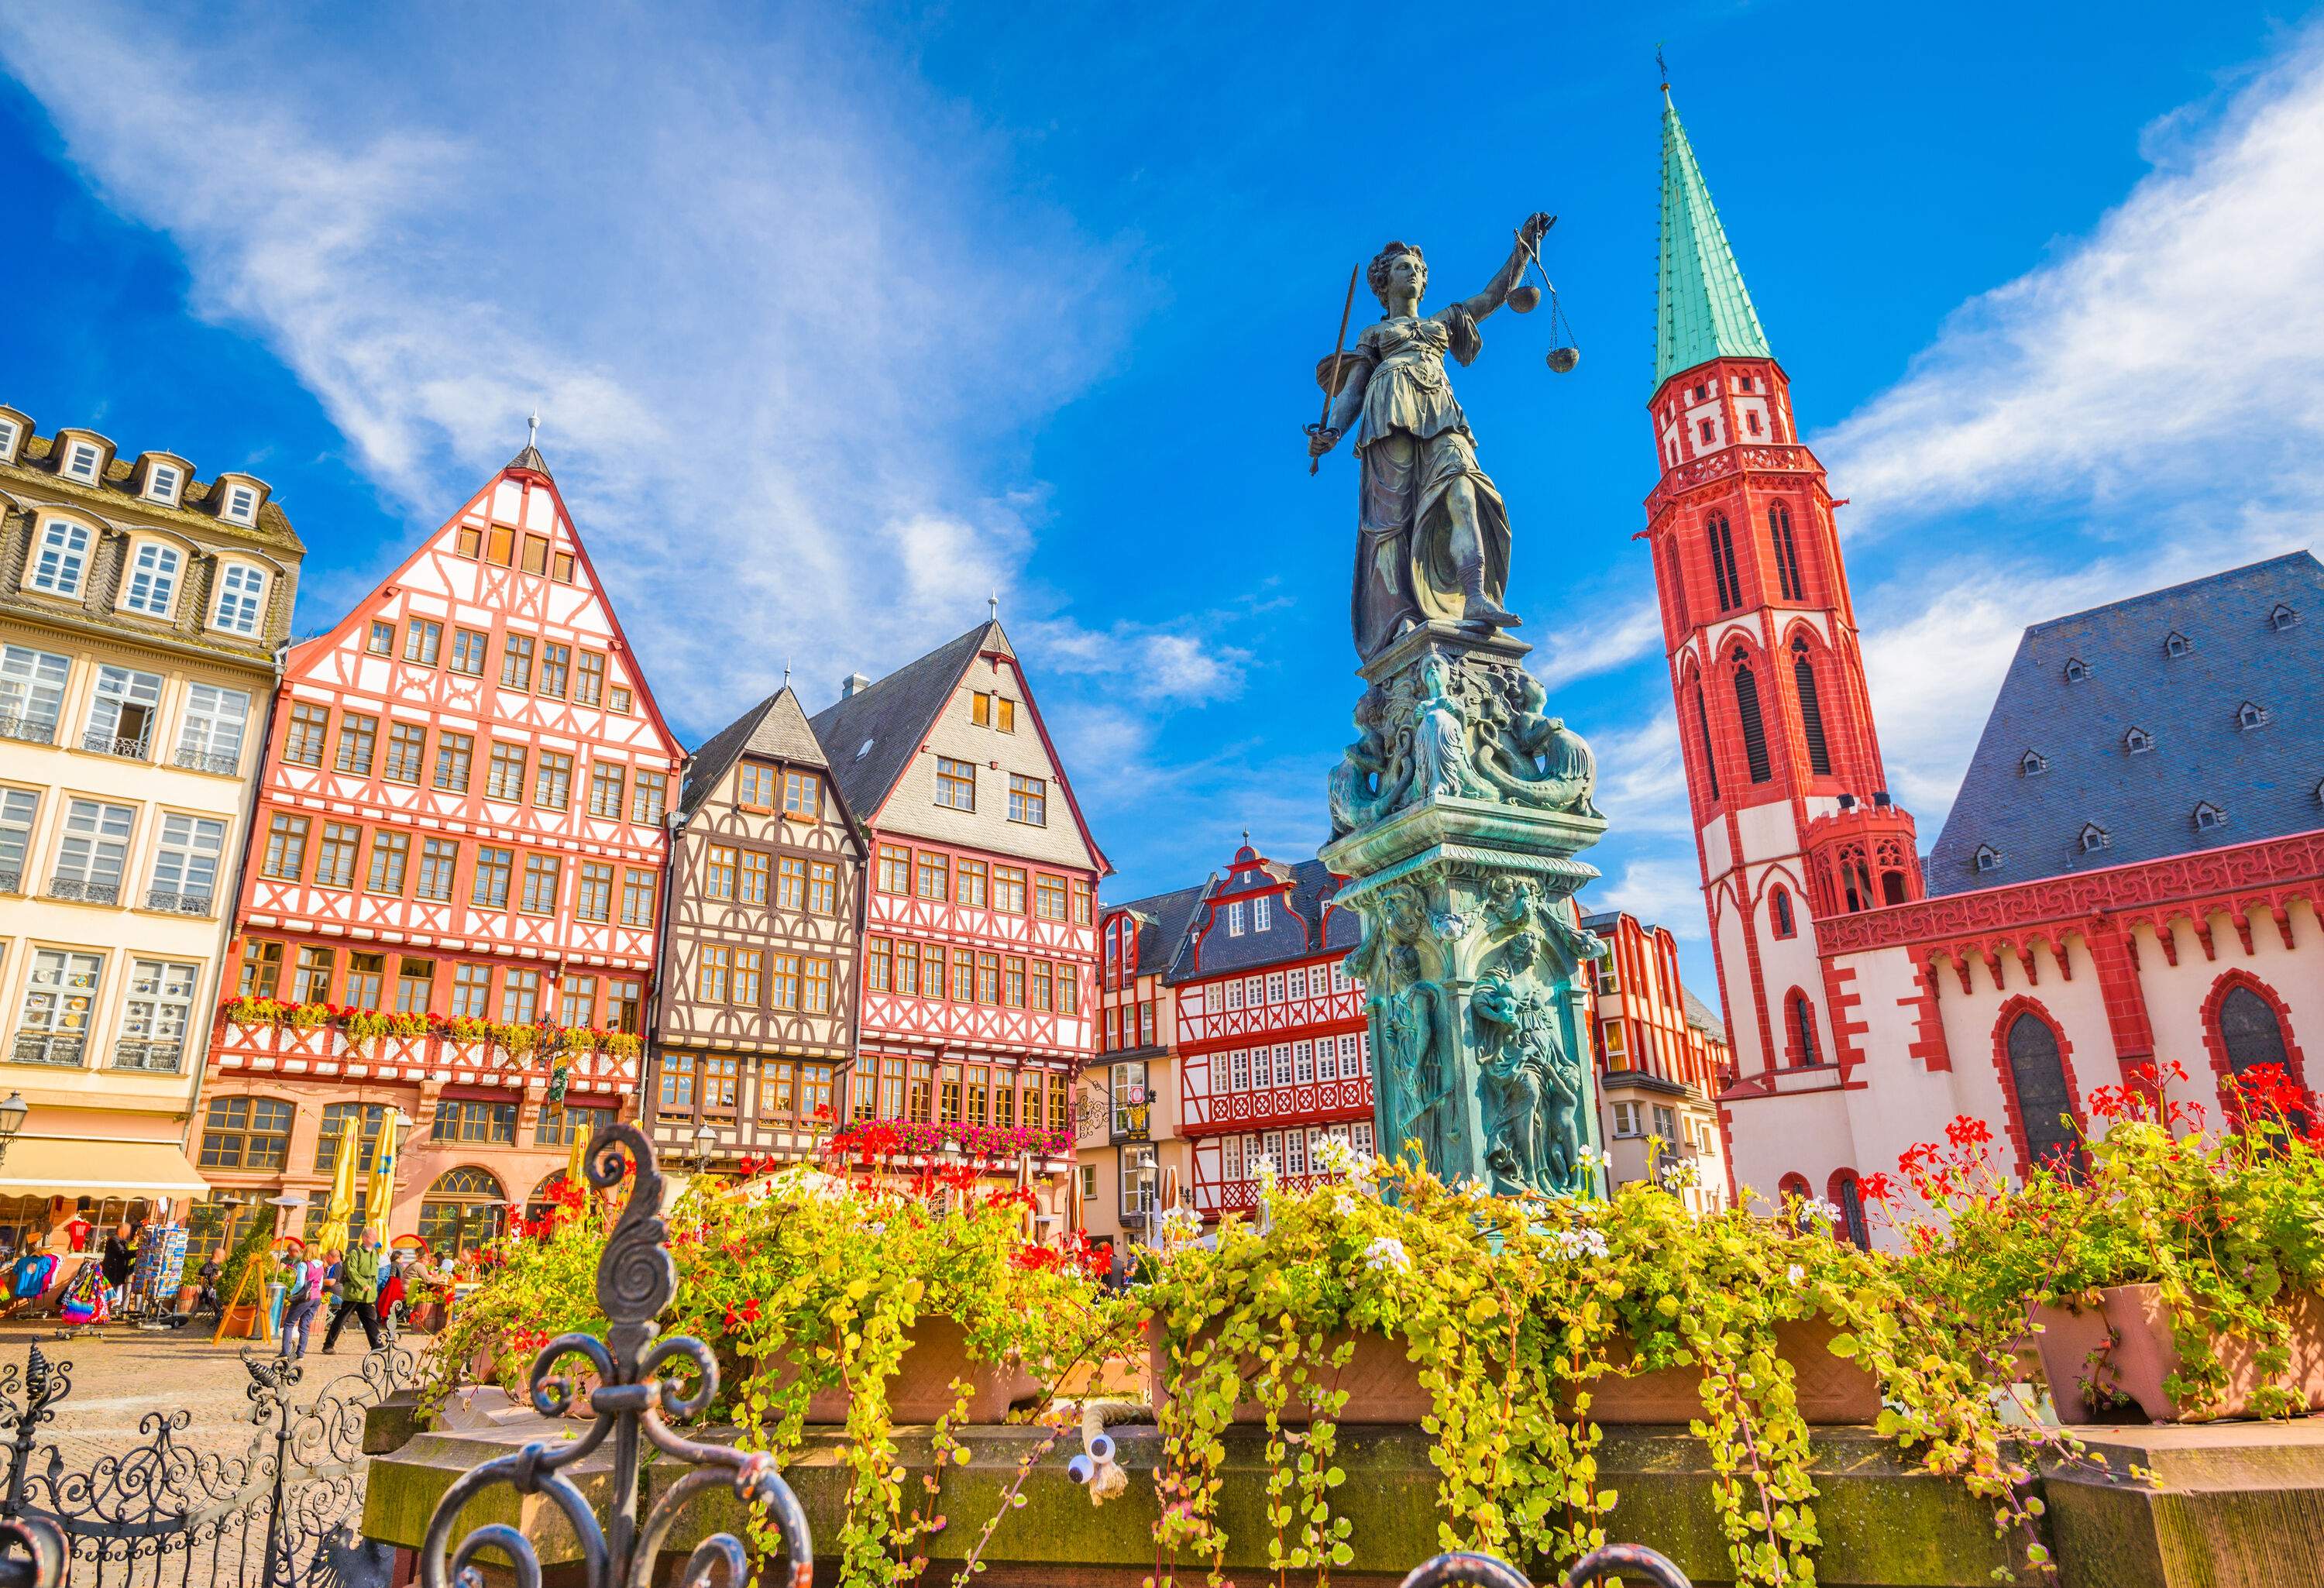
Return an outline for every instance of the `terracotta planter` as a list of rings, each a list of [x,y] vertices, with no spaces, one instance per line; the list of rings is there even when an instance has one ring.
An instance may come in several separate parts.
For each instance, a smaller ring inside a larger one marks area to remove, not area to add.
[[[1041,1382],[1019,1364],[989,1362],[969,1357],[965,1330],[951,1318],[925,1315],[908,1333],[898,1371],[888,1386],[890,1423],[897,1426],[931,1425],[955,1407],[954,1379],[962,1379],[973,1386],[963,1421],[968,1425],[989,1426],[1005,1423],[1011,1408],[1039,1399]],[[851,1398],[845,1388],[834,1386],[811,1394],[806,1421],[810,1425],[840,1425],[847,1421]],[[787,1361],[778,1375],[776,1388],[787,1387],[800,1376],[797,1363]],[[730,1385],[740,1380],[729,1371],[741,1364],[721,1360],[721,1382]]]
[[[218,1334],[225,1338],[257,1338],[260,1313],[258,1307],[249,1303],[226,1307]]]
[[[1780,1353],[1794,1368],[1798,1408],[1811,1426],[1851,1426],[1874,1422],[1882,1406],[1876,1379],[1860,1362],[1831,1356],[1827,1347],[1839,1330],[1821,1320],[1777,1325],[1775,1333]],[[1331,1387],[1350,1392],[1340,1426],[1416,1425],[1434,1413],[1433,1397],[1418,1381],[1420,1371],[1399,1341],[1369,1333],[1356,1337],[1354,1352]],[[1629,1376],[1607,1375],[1590,1382],[1590,1417],[1601,1424],[1682,1426],[1703,1414],[1698,1368],[1673,1367]],[[1167,1399],[1164,1372],[1167,1354],[1155,1325],[1148,1324],[1152,1399],[1158,1408]],[[1285,1426],[1303,1426],[1311,1420],[1310,1408],[1296,1391],[1279,1417]],[[1237,1405],[1232,1420],[1239,1424],[1263,1423],[1265,1412],[1254,1400]],[[1342,1334],[1326,1337],[1327,1354],[1349,1337]],[[1256,1364],[1246,1364],[1245,1378],[1256,1376]]]
[[[177,1290],[173,1310],[180,1314],[190,1314],[201,1290],[198,1285],[180,1285]]]
[[[2109,1392],[2120,1390],[2118,1371],[2111,1360],[2111,1332],[2103,1311],[2098,1306],[2079,1311],[2045,1304],[2035,1308],[2033,1319],[2039,1331],[2034,1342],[2055,1413],[2062,1424],[2120,1421],[2120,1413]]]
[[[2154,1284],[2110,1288],[2101,1292],[2101,1307],[2117,1339],[2108,1362],[2123,1390],[2153,1422],[2199,1422],[2246,1416],[2255,1392],[2270,1383],[2291,1391],[2310,1414],[2324,1410],[2324,1297],[2312,1291],[2295,1293],[2283,1310],[2290,1326],[2287,1343],[2291,1359],[2287,1372],[2272,1380],[2256,1366],[2260,1343],[2241,1337],[2218,1337],[2213,1347],[2228,1380],[2222,1397],[2213,1403],[2183,1403],[2164,1389],[2165,1381],[2179,1371],[2181,1358],[2173,1335],[2174,1309]]]

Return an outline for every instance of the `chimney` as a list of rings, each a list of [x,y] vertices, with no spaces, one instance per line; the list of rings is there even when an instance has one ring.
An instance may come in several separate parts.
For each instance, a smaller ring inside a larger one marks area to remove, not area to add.
[[[842,681],[840,698],[844,700],[871,687],[872,680],[860,672],[853,672]]]

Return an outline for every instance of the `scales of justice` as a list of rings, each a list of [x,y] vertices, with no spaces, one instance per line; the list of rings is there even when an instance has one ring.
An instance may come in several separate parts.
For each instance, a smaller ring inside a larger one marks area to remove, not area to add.
[[[1324,416],[1307,429],[1312,471],[1351,434],[1360,482],[1351,619],[1365,689],[1354,710],[1357,737],[1328,780],[1333,836],[1321,856],[1346,882],[1335,895],[1364,925],[1349,967],[1367,986],[1379,1149],[1392,1157],[1413,1149],[1447,1183],[1475,1179],[1505,1195],[1603,1195],[1600,1131],[1582,974],[1605,947],[1579,927],[1572,894],[1599,872],[1574,856],[1601,837],[1608,822],[1594,806],[1595,761],[1585,741],[1552,715],[1506,604],[1514,536],[1506,503],[1480,464],[1444,360],[1468,365],[1482,350],[1481,322],[1504,306],[1523,315],[1550,296],[1553,371],[1570,373],[1580,358],[1538,253],[1554,217],[1536,213],[1519,225],[1509,256],[1478,294],[1424,313],[1428,269],[1420,248],[1395,241],[1351,274],[1338,347],[1317,368]],[[1346,331],[1359,280],[1379,299],[1383,315],[1350,341]]]

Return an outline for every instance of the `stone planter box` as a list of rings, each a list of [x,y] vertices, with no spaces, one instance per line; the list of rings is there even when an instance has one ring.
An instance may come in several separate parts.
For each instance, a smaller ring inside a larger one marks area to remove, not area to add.
[[[1827,1347],[1839,1330],[1821,1319],[1776,1325],[1779,1353],[1794,1366],[1799,1410],[1812,1426],[1841,1426],[1875,1422],[1883,1404],[1874,1375],[1858,1362],[1832,1356]],[[1369,1333],[1356,1337],[1354,1352],[1333,1385],[1350,1393],[1339,1424],[1352,1426],[1417,1424],[1434,1414],[1433,1396],[1418,1382],[1420,1368],[1406,1356],[1402,1342]],[[1607,1375],[1589,1381],[1590,1417],[1600,1424],[1683,1427],[1704,1413],[1698,1367],[1671,1367],[1628,1376]],[[1158,1408],[1168,1399],[1164,1371],[1167,1352],[1150,1324],[1151,1399]],[[1286,1426],[1305,1426],[1313,1412],[1296,1388],[1278,1419]],[[1243,1401],[1235,1408],[1233,1422],[1244,1425],[1264,1422],[1265,1411],[1256,1401]],[[1348,1335],[1327,1336],[1325,1353],[1333,1353]],[[1255,1364],[1246,1364],[1246,1378],[1255,1376]]]
[[[908,1330],[898,1372],[889,1385],[890,1421],[896,1426],[927,1426],[953,1410],[956,1400],[954,1380],[966,1380],[973,1387],[963,1421],[969,1425],[991,1426],[1005,1423],[1012,1408],[1038,1401],[1043,1390],[1039,1380],[1019,1364],[985,1362],[969,1356],[965,1330],[948,1317],[925,1316]],[[851,1397],[844,1386],[816,1390],[810,1396],[806,1421],[812,1426],[844,1425],[848,1417]],[[721,1355],[721,1384],[730,1387],[739,1381],[740,1361]],[[778,1375],[777,1388],[786,1388],[800,1376],[797,1364],[787,1362]]]
[[[2107,1421],[2110,1408],[2090,1405],[2083,1386],[2092,1377],[2094,1355],[2098,1385],[2129,1398],[2152,1423],[2200,1422],[2246,1417],[2255,1392],[2271,1381],[2257,1367],[2258,1342],[2242,1338],[2219,1338],[2215,1347],[2228,1380],[2224,1396],[2213,1404],[2184,1404],[2163,1387],[2180,1368],[2180,1355],[2173,1335],[2175,1310],[2153,1284],[2104,1288],[2096,1308],[2078,1313],[2045,1306],[2037,1315],[2044,1328],[2039,1343],[2043,1366],[2061,1420]],[[2288,1303],[2290,1367],[2274,1383],[2301,1397],[2309,1414],[2324,1411],[2324,1296],[2301,1291]]]

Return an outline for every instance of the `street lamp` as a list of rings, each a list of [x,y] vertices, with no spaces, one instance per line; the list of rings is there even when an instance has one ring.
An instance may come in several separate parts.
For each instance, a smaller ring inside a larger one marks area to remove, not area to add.
[[[0,1161],[4,1161],[9,1146],[21,1131],[31,1109],[19,1092],[12,1090],[6,1099],[0,1102]]]
[[[706,1122],[697,1125],[692,1136],[696,1149],[697,1173],[706,1171],[709,1157],[717,1141],[717,1132]]]

